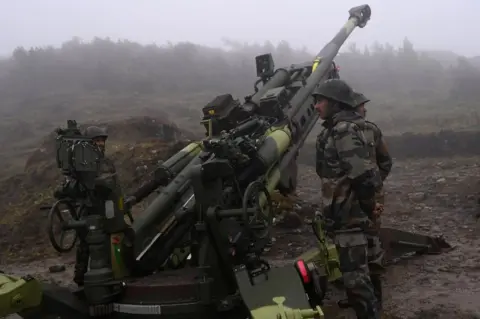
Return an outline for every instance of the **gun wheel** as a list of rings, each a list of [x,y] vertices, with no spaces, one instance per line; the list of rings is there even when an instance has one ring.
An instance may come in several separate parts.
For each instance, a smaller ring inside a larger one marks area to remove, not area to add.
[[[246,226],[253,235],[258,239],[265,239],[269,234],[270,228],[273,222],[273,206],[270,194],[264,184],[259,181],[255,181],[250,183],[245,191],[242,204],[244,221]],[[248,209],[253,207],[256,210],[252,217],[248,212]],[[264,196],[264,204],[261,203],[262,195]]]
[[[68,200],[59,200],[51,208],[48,215],[48,228],[47,230],[50,241],[55,250],[61,253],[65,253],[71,251],[77,240],[77,234],[75,230],[63,230],[63,225],[71,219],[78,220],[79,216],[73,203]]]

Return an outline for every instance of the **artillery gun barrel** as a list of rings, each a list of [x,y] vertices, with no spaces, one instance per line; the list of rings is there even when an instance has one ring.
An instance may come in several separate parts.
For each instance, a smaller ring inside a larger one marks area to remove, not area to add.
[[[290,102],[292,107],[289,111],[289,116],[290,118],[294,116],[310,96],[315,87],[320,83],[325,76],[340,48],[352,32],[357,26],[363,28],[371,17],[371,8],[367,5],[360,5],[349,10],[350,18],[341,29],[328,44],[323,47],[314,60],[311,74],[308,78],[304,87],[300,89]]]
[[[181,150],[164,162],[162,165],[170,170],[174,174],[178,174],[193,158],[195,156],[200,153],[201,149],[201,142],[192,142],[186,146]]]
[[[258,155],[263,163],[265,168],[282,159],[285,152],[290,148],[295,148],[294,155],[297,152],[312,129],[318,118],[312,107],[309,99],[315,87],[326,77],[332,66],[333,59],[337,54],[339,49],[356,26],[365,26],[367,21],[370,19],[371,11],[368,5],[354,7],[349,11],[350,17],[347,22],[336,35],[318,54],[314,62],[312,69],[313,71],[307,79],[305,86],[301,87],[298,91],[292,98],[290,104],[292,107],[289,111],[289,117],[297,126],[291,127],[287,125],[270,130],[265,134],[266,138],[263,144],[258,151]],[[292,78],[303,72],[301,68],[297,69],[292,65]]]
[[[198,142],[194,142],[189,144],[182,149],[156,168],[154,174],[154,178],[141,186],[133,193],[129,200],[129,205],[133,205],[141,201],[152,193],[156,189],[160,186],[165,186],[169,181],[172,178],[182,171],[193,158],[201,152],[201,144]]]
[[[190,168],[194,165],[201,164],[201,159],[196,155],[190,162],[167,186],[163,188],[161,192],[133,223],[132,227],[138,237],[142,237],[143,231],[150,229],[161,221],[171,213],[170,206],[174,203],[175,199],[187,189],[190,183]]]
[[[167,217],[159,230],[157,227],[158,232],[147,245],[145,242],[135,259],[140,262],[144,256],[147,255],[152,248],[156,251],[157,256],[155,258],[156,262],[163,263],[166,258],[171,254],[173,247],[172,247],[181,237],[185,236],[186,231],[190,226],[184,219],[194,210],[195,201],[193,191],[190,187],[181,197],[177,204],[172,210],[174,213]],[[173,233],[162,246],[161,238],[170,231],[173,231]]]

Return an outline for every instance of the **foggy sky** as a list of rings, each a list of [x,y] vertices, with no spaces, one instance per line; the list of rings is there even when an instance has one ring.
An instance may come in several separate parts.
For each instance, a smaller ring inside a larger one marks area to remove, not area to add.
[[[477,40],[477,15],[480,10],[480,0],[371,0],[367,2],[354,0],[167,0],[0,0],[0,55],[10,54],[16,46],[30,47],[52,45],[57,46],[75,36],[90,41],[94,36],[127,39],[145,44],[187,41],[213,46],[222,46],[222,38],[245,42],[263,43],[266,39],[275,44],[282,40],[288,41],[293,47],[300,48],[305,46],[315,54],[339,29],[348,17],[348,8],[366,3],[372,7],[372,17],[366,28],[355,30],[349,40],[357,43],[361,48],[376,41],[383,43],[388,42],[396,46],[401,44],[404,37],[408,37],[417,49],[448,50],[467,56],[480,55],[480,44]]]

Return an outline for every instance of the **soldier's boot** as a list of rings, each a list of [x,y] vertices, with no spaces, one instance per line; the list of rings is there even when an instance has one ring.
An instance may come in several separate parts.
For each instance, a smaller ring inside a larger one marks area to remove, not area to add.
[[[77,246],[76,255],[76,261],[74,269],[74,278],[73,280],[79,287],[83,286],[84,282],[84,276],[88,269],[88,258],[89,260],[88,248],[89,247],[82,243]]]
[[[374,314],[367,315],[363,316],[358,316],[357,314],[357,319],[380,319],[381,317],[381,310],[377,309],[376,308],[377,312]],[[351,308],[351,304],[349,303],[348,299],[342,299],[337,302],[339,308],[344,309]]]
[[[379,274],[371,274],[370,277],[374,290],[375,296],[377,300],[377,308],[380,313],[382,310],[383,304],[382,302],[383,298],[382,283],[382,276]]]

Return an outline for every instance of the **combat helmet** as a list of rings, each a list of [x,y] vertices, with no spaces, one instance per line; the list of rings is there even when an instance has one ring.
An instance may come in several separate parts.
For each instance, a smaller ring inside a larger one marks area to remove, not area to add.
[[[90,126],[85,129],[84,135],[88,137],[89,138],[93,139],[97,138],[102,137],[106,139],[108,138],[108,135],[106,129],[98,127],[99,126]]]
[[[353,90],[345,81],[338,79],[329,79],[320,84],[317,88],[313,91],[312,96],[322,96],[329,99],[345,104],[353,108],[355,107],[357,103],[353,97]]]
[[[361,105],[370,101],[364,94],[358,92],[354,92],[353,96],[356,102],[355,107],[359,107]]]

